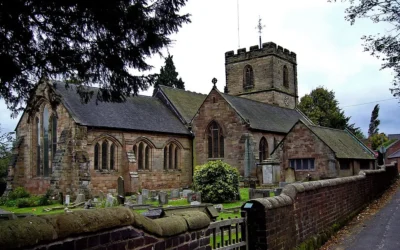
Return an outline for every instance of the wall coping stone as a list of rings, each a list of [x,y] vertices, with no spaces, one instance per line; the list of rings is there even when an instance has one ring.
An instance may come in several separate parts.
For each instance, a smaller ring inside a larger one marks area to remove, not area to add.
[[[315,181],[300,183],[292,183],[287,185],[283,188],[282,193],[278,196],[271,197],[265,198],[259,198],[250,200],[249,202],[258,203],[265,207],[266,210],[268,210],[280,207],[292,205],[298,193],[306,192],[320,189],[325,187],[342,185],[348,183],[360,181],[366,178],[366,175],[370,175],[384,173],[386,170],[383,168],[378,170],[364,170],[360,171],[358,175],[354,176],[344,177],[332,179]],[[241,208],[243,209],[244,204]]]
[[[114,207],[112,208],[105,208],[75,211],[71,213],[28,217],[12,220],[4,221],[0,223],[0,249],[4,249],[23,248],[35,245],[40,243],[64,239],[71,236],[78,236],[84,234],[97,232],[131,225],[136,228],[140,228],[149,233],[161,237],[168,237],[190,231],[208,227],[210,223],[210,219],[205,213],[198,211],[193,211],[187,212],[177,215],[152,220],[124,207]]]

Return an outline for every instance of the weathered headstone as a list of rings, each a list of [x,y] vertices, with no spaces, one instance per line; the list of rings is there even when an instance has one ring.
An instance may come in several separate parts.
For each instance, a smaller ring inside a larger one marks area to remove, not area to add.
[[[279,182],[279,187],[283,188],[284,187],[289,183],[285,182]]]
[[[99,199],[101,200],[105,199],[105,195],[104,192],[100,190],[99,193]]]
[[[187,197],[189,193],[193,193],[193,191],[189,189],[187,189],[183,190],[182,198],[183,196],[183,198],[187,198]]]
[[[142,189],[142,190],[141,194],[147,198],[149,198],[150,193],[148,189]]]
[[[192,192],[194,193],[190,193],[187,195],[187,199],[188,203],[192,203],[190,202],[195,201],[201,202],[201,193],[199,192]]]
[[[263,165],[262,168],[263,180],[263,184],[272,184],[273,182],[273,170],[272,166],[268,165]]]
[[[85,202],[85,198],[84,194],[78,194],[74,203],[74,204],[78,204],[84,202]]]
[[[67,205],[67,207],[70,203],[70,195],[66,195],[65,198],[65,205]]]
[[[118,179],[118,183],[116,184],[118,184],[117,188],[118,186],[117,192],[118,190],[118,197],[117,195],[119,205],[124,204],[125,198],[124,181],[123,177],[121,175]]]
[[[164,205],[168,204],[168,194],[165,192],[159,192],[158,198],[159,204],[160,205]]]
[[[116,201],[115,197],[114,197],[110,194],[108,194],[107,197],[105,206],[107,207],[111,207],[115,205],[117,201]]]
[[[85,209],[89,209],[95,206],[92,204],[92,200],[90,198],[86,203],[85,201],[84,208]]]
[[[150,190],[150,197],[153,198],[158,196],[158,191],[154,190]]]
[[[142,205],[146,204],[147,197],[143,195],[138,195],[137,198],[137,204]]]
[[[160,218],[161,214],[162,216],[163,210],[161,209],[153,209],[142,213],[142,215],[151,219],[155,219]]]
[[[266,189],[249,189],[249,199],[253,199],[260,198],[270,197],[270,191],[272,190]]]
[[[201,205],[201,202],[197,201],[194,201],[190,202],[190,205],[194,206],[195,205]]]
[[[172,199],[176,198],[180,198],[179,193],[179,189],[175,189],[171,190],[171,197]]]

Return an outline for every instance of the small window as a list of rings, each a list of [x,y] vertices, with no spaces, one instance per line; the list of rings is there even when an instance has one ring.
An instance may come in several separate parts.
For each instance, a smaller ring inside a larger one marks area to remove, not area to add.
[[[348,160],[340,160],[339,163],[340,165],[340,169],[343,170],[349,170],[350,168],[350,161]]]
[[[134,145],[133,150],[136,157],[137,166],[139,170],[146,170],[150,169],[151,157],[151,148],[146,142],[142,141],[141,141]]]
[[[259,150],[259,161],[261,162],[267,159],[269,156],[268,144],[266,139],[265,137],[262,137],[261,141],[260,139]]]
[[[178,146],[175,143],[171,143],[164,147],[164,168],[165,170],[172,169],[179,169],[179,153],[180,151]]]
[[[254,87],[254,76],[252,67],[250,65],[246,65],[244,69],[243,86],[244,89],[250,89]]]
[[[221,127],[219,126],[217,122],[214,121],[209,125],[208,130],[208,157],[211,158],[223,158],[224,156],[224,139]]]
[[[316,161],[312,158],[306,158],[302,159],[290,159],[290,167],[296,170],[297,171],[311,171],[315,169],[314,162]]]
[[[288,77],[289,79],[288,69],[286,65],[284,65],[283,68],[283,86],[287,88],[289,87],[289,81]]]
[[[96,143],[94,147],[94,169],[99,171],[118,170],[118,158],[117,160],[118,154],[118,145],[110,140],[104,139]]]

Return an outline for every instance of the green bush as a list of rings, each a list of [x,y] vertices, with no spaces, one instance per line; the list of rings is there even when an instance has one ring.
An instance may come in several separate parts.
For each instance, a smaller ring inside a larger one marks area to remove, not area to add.
[[[49,205],[53,202],[50,201],[50,197],[52,193],[52,190],[50,189],[49,188],[46,192],[46,194],[39,197],[38,204],[40,206],[44,206]]]
[[[236,169],[225,163],[219,160],[217,161],[211,161],[206,164],[196,167],[193,178],[194,180],[193,184],[195,189],[201,193],[203,201],[212,203],[225,202],[236,200],[239,196],[239,173]]]
[[[21,198],[26,198],[30,197],[29,191],[28,193],[25,189],[26,188],[21,187],[17,187],[16,189],[9,193],[11,194],[8,195],[8,199],[11,200],[15,200]]]
[[[39,205],[40,197],[36,196],[32,196],[28,198],[20,198],[16,200],[16,202],[15,206],[19,208],[31,207],[35,207]]]

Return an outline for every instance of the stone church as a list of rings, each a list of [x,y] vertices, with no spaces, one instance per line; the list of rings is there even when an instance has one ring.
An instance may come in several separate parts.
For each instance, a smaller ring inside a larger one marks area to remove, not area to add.
[[[312,125],[311,121],[297,109],[298,97],[297,70],[296,54],[271,42],[256,46],[251,46],[249,51],[240,48],[236,54],[232,51],[225,53],[226,77],[226,85],[223,93],[214,86],[208,95],[162,86],[155,90],[152,97],[142,96],[128,97],[126,101],[121,103],[97,102],[94,97],[86,104],[82,103],[74,85],[67,88],[60,82],[46,82],[38,84],[35,96],[31,99],[29,105],[33,111],[24,113],[16,128],[17,141],[13,150],[14,156],[9,169],[8,189],[22,185],[32,193],[45,193],[49,188],[71,195],[82,193],[89,195],[98,195],[99,191],[108,192],[115,192],[119,175],[124,178],[126,192],[137,192],[142,189],[166,189],[182,187],[191,185],[194,166],[203,164],[210,160],[220,159],[237,168],[242,176],[256,176],[260,179],[260,171],[257,165],[269,158],[272,151],[296,123],[300,120],[307,125]],[[91,88],[95,96],[98,89]]]

